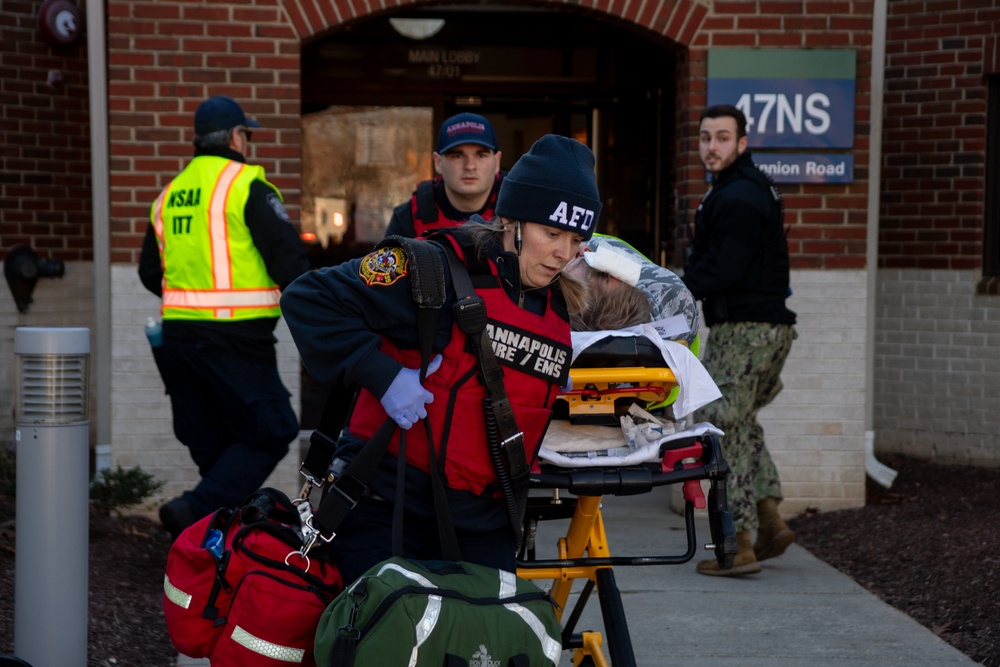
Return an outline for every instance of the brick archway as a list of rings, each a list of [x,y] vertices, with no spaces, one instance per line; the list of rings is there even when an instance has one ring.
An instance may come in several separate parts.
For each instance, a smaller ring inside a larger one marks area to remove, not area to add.
[[[297,217],[300,195],[300,44],[346,23],[386,12],[369,10],[366,3],[347,0],[279,0],[271,5],[193,4],[164,0],[153,5],[139,5],[123,0],[108,0],[108,31],[112,222],[112,262],[136,262],[148,219],[148,206],[170,177],[181,170],[190,157],[191,119],[198,104],[209,95],[224,94],[235,98],[263,125],[248,157],[265,168],[269,178],[282,192],[293,218]],[[697,39],[709,10],[706,0],[686,0],[631,3],[624,14],[614,9],[615,3],[605,0],[581,7],[551,0],[523,4],[590,14],[596,20],[612,17],[630,22],[651,36],[686,45]],[[677,107],[682,126],[688,115],[684,110],[692,99],[687,79],[691,66],[683,61],[677,74],[678,90]],[[401,0],[396,10],[426,3]]]
[[[630,3],[625,14],[613,8],[614,0],[597,0],[583,3],[578,7],[571,7],[576,11],[587,11],[599,15],[610,15],[635,24],[660,36],[685,45],[692,41],[709,10],[707,0],[662,0],[645,3]],[[333,0],[326,2],[314,2],[310,0],[288,0],[282,4],[299,37],[305,39],[341,24],[366,17],[385,10],[372,11],[361,3],[348,0]],[[552,9],[571,8],[565,1],[549,0],[530,4]],[[427,4],[413,0],[400,0],[396,9]]]
[[[369,10],[371,3],[347,0],[261,0],[256,4],[162,0],[155,3],[108,0],[108,73],[110,118],[111,258],[114,263],[136,262],[151,202],[171,175],[179,171],[190,156],[191,119],[198,102],[212,94],[228,94],[240,100],[264,125],[249,158],[265,167],[270,179],[282,190],[293,218],[297,216],[300,193],[300,63],[302,43],[349,22],[427,3],[402,0],[392,9]],[[858,81],[857,118],[868,118],[867,78],[871,65],[871,6],[861,0],[852,0],[837,16],[814,16],[805,5],[792,9],[763,1],[713,4],[705,0],[653,0],[618,4],[609,0],[591,0],[575,4],[553,0],[536,0],[522,5],[589,14],[596,20],[623,21],[653,39],[673,42],[684,52],[677,58],[675,178],[678,200],[695,201],[705,187],[696,149],[697,111],[704,104],[708,51],[717,48],[851,48],[857,51]],[[864,236],[866,209],[864,172],[847,191],[805,185],[786,192],[787,212],[797,231],[791,247],[796,267],[864,265],[863,245],[853,241]],[[855,152],[855,163],[866,164],[868,150],[862,134]],[[826,225],[837,226],[835,239],[827,240]]]

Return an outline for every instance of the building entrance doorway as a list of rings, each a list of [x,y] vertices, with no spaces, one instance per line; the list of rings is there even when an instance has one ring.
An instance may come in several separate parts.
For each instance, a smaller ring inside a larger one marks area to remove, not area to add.
[[[352,256],[371,247],[366,239],[353,248],[350,213],[358,209],[344,183],[317,176],[334,154],[342,176],[360,178],[375,168],[394,172],[382,176],[379,206],[361,206],[362,226],[377,223],[365,215],[388,216],[388,207],[406,201],[417,181],[433,176],[430,155],[440,122],[456,112],[473,111],[487,117],[496,128],[503,157],[502,168],[507,169],[542,135],[550,132],[574,137],[589,145],[597,157],[597,177],[604,204],[598,231],[622,237],[656,262],[669,250],[673,212],[676,45],[666,41],[654,42],[649,34],[614,25],[603,14],[496,5],[430,7],[353,23],[303,46],[301,62],[304,138],[302,218],[306,229],[317,219],[314,198],[341,200],[348,217],[335,257]],[[338,127],[336,139],[314,130],[338,114],[348,127]],[[360,164],[349,162],[356,156],[369,162]]]

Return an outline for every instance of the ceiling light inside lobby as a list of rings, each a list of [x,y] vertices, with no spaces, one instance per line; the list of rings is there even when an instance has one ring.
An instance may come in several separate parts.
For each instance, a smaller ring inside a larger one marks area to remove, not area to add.
[[[430,37],[438,33],[445,24],[445,20],[437,18],[389,18],[390,25],[400,34],[408,38],[416,40],[422,40]]]

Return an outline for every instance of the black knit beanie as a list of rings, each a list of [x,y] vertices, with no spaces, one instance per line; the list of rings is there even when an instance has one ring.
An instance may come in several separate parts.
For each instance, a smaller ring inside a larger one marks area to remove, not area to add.
[[[531,222],[573,231],[588,240],[593,233],[602,207],[594,173],[595,158],[589,148],[575,139],[549,134],[536,141],[529,151],[520,158],[502,180],[495,207],[496,215],[518,221]]]

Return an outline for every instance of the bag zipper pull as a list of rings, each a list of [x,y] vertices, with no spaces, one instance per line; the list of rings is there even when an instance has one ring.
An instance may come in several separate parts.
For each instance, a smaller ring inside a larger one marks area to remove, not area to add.
[[[361,606],[367,598],[366,585],[368,580],[364,579],[350,591],[350,595],[352,602],[352,606],[348,621],[347,629],[351,630],[355,629],[355,622]]]

